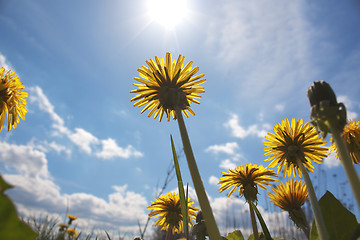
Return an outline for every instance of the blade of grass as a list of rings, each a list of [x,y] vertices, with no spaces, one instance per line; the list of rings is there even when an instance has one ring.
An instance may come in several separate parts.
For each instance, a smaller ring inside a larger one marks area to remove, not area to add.
[[[179,198],[180,196],[181,209],[183,217],[183,225],[186,238],[189,239],[188,236],[189,236],[188,231],[188,221],[187,202],[187,196],[185,199],[185,196],[183,184],[181,176],[181,173],[179,165],[175,148],[173,140],[172,135],[170,135],[171,139],[172,152],[173,154],[175,170],[176,170],[176,174],[178,182]]]
[[[265,223],[265,222],[262,217],[255,204],[251,201],[249,201],[249,204],[251,204],[257,216],[263,231],[266,240],[272,240],[272,238],[268,229]]]

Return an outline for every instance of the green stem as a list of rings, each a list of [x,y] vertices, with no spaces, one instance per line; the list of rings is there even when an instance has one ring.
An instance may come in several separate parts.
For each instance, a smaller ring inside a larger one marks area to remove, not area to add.
[[[342,161],[342,164],[349,180],[350,184],[359,208],[360,208],[360,181],[356,171],[353,164],[352,160],[350,156],[346,145],[344,141],[341,136],[341,131],[338,130],[332,123],[332,121],[329,121],[330,131],[331,129],[333,139],[334,139],[336,146],[337,150]]]
[[[326,228],[326,227],[317,198],[310,178],[308,174],[307,170],[300,159],[297,159],[297,164],[300,169],[304,179],[308,192],[313,211],[316,224],[320,239],[321,240],[328,240],[329,238]]]
[[[251,220],[253,231],[254,240],[259,240],[259,236],[256,220],[253,207],[252,206],[251,202],[249,202],[249,208]]]
[[[182,114],[180,109],[176,108],[175,110],[180,132],[187,161],[190,172],[194,186],[203,215],[209,236],[210,240],[217,240],[221,238],[211,207],[203,185],[202,181],[194,156],[188,135]]]

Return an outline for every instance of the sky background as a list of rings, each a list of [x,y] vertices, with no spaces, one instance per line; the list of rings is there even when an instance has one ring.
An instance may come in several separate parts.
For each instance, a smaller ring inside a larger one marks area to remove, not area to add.
[[[324,80],[331,84],[340,102],[346,103],[349,119],[358,119],[360,107],[360,40],[360,5],[358,1],[258,0],[253,1],[233,0],[215,1],[187,0],[187,9],[182,11],[180,17],[174,11],[169,15],[164,11],[158,15],[167,18],[159,20],[149,15],[149,0],[108,0],[48,1],[0,0],[0,65],[17,73],[29,93],[26,120],[19,123],[17,129],[7,132],[5,127],[0,134],[0,171],[6,180],[17,187],[7,192],[23,216],[53,216],[63,220],[67,210],[78,218],[77,227],[84,230],[101,229],[116,231],[133,236],[138,233],[137,220],[143,225],[147,218],[147,206],[151,204],[163,183],[172,160],[170,137],[172,133],[178,153],[182,147],[176,120],[159,122],[140,113],[141,109],[132,105],[130,101],[137,71],[147,60],[156,56],[163,57],[170,51],[176,59],[179,54],[185,56],[185,62],[193,61],[207,79],[200,105],[191,105],[196,114],[185,120],[201,175],[222,234],[231,230],[228,222],[229,214],[239,217],[247,208],[242,198],[226,198],[227,192],[219,194],[217,183],[222,171],[251,162],[264,165],[264,136],[279,122],[285,118],[303,118],[305,122],[310,120],[310,108],[306,93],[313,81]],[[315,165],[315,173],[311,175],[319,198],[328,189],[350,206],[355,204],[343,169],[331,154],[322,165]],[[269,221],[270,229],[273,225],[271,216],[288,217],[268,202],[266,192],[260,190],[259,207]],[[189,182],[191,198],[196,200],[184,155],[179,160],[184,183]],[[175,191],[177,184],[173,178],[164,191]],[[177,25],[171,28],[164,25],[172,19],[179,19]],[[359,210],[354,206],[353,211],[359,217]],[[247,215],[237,223],[246,222]],[[240,226],[245,232],[249,225]]]

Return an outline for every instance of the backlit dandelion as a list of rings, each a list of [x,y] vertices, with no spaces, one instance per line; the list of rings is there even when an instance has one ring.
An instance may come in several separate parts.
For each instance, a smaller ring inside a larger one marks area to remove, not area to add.
[[[172,231],[172,233],[179,233],[183,232],[183,218],[181,210],[180,198],[178,194],[174,193],[167,193],[159,197],[149,206],[146,208],[154,210],[149,213],[149,217],[154,218],[159,217],[154,226],[161,226],[161,230]],[[188,208],[189,224],[192,224],[193,220],[196,218],[196,214],[198,210],[198,208],[191,206],[194,202],[188,199]]]
[[[305,214],[301,208],[305,202],[308,198],[308,192],[305,184],[300,180],[291,179],[285,184],[281,183],[275,187],[272,188],[273,193],[268,191],[268,194],[270,199],[273,204],[279,207],[283,210],[288,212],[291,220],[300,228],[303,230],[306,236],[309,236],[309,227],[307,223]]]
[[[323,158],[327,157],[327,148],[323,147],[327,142],[321,139],[314,126],[309,126],[308,122],[303,125],[303,119],[298,119],[295,124],[295,119],[292,119],[291,126],[287,118],[274,126],[274,130],[275,134],[269,133],[265,137],[268,141],[263,142],[265,146],[264,151],[268,151],[263,155],[269,156],[265,161],[271,161],[268,167],[271,168],[278,165],[278,175],[284,166],[283,176],[294,174],[292,175],[296,176],[296,171],[301,178],[302,174],[297,163],[299,159],[309,171],[313,172],[314,166],[312,165],[312,161],[321,165]]]
[[[341,136],[345,142],[351,158],[354,164],[360,164],[360,129],[359,120],[355,121],[354,119],[346,124],[341,135]],[[331,144],[330,148],[331,152],[336,152],[336,157],[340,159],[339,156],[335,143],[331,137],[332,146]]]
[[[144,66],[138,69],[140,77],[133,78],[141,84],[133,83],[138,88],[130,92],[139,94],[131,99],[131,101],[136,101],[133,105],[139,107],[146,106],[142,109],[141,113],[147,110],[150,110],[148,117],[154,116],[154,120],[158,115],[161,122],[164,113],[166,113],[167,121],[170,121],[171,115],[176,118],[175,108],[179,108],[186,117],[189,117],[189,114],[196,115],[190,107],[190,103],[200,103],[197,99],[202,98],[198,93],[204,93],[204,86],[198,86],[206,81],[206,79],[200,79],[206,75],[202,74],[195,76],[199,69],[198,67],[192,68],[192,60],[184,66],[185,57],[179,55],[178,59],[172,59],[171,53],[166,53],[165,60],[163,58],[159,59],[156,55],[155,60],[151,59],[146,61],[148,67]]]
[[[25,114],[27,113],[27,109],[24,107],[27,103],[25,97],[28,97],[28,93],[22,91],[25,87],[13,70],[13,73],[10,70],[5,73],[5,70],[2,66],[0,69],[0,131],[1,133],[5,120],[7,114],[7,120],[8,124],[7,129],[9,131],[13,128],[15,129],[20,121],[19,117],[25,121]]]
[[[77,234],[76,230],[72,228],[68,228],[66,231],[66,233],[70,236],[74,237],[78,235]]]
[[[256,200],[257,190],[257,186],[258,186],[266,190],[266,186],[270,185],[274,182],[278,181],[277,179],[271,178],[276,176],[274,171],[266,168],[261,165],[251,164],[253,163],[249,163],[243,166],[240,166],[234,169],[229,169],[229,172],[222,172],[223,176],[220,180],[218,184],[221,184],[221,187],[219,188],[219,192],[232,188],[228,194],[229,198],[235,190],[239,188],[239,196],[245,195],[244,196],[247,200],[254,201]]]

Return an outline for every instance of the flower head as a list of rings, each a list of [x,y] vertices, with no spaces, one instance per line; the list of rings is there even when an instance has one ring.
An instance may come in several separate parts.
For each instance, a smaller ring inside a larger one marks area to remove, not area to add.
[[[350,156],[354,164],[360,164],[360,129],[359,120],[355,121],[354,119],[346,124],[341,135],[341,136],[345,142],[349,151]],[[332,144],[330,147],[331,152],[336,152],[336,156],[340,159],[338,155],[338,152],[335,144],[332,138],[331,139]]]
[[[76,230],[72,228],[68,228],[66,231],[67,234],[73,237],[77,236],[77,234]]]
[[[67,214],[68,219],[69,217],[68,225],[71,225],[72,222],[78,218],[75,216],[69,215],[71,214]]]
[[[307,123],[303,124],[303,119],[298,119],[295,124],[295,119],[292,119],[291,126],[290,124],[287,118],[286,119],[275,125],[274,130],[275,134],[269,133],[265,137],[269,142],[264,142],[265,147],[263,151],[268,151],[263,155],[269,156],[265,161],[271,161],[268,167],[270,168],[275,167],[278,163],[278,174],[284,166],[284,176],[291,176],[292,172],[296,177],[296,171],[301,178],[301,172],[297,163],[297,160],[301,161],[307,169],[313,172],[313,168],[312,161],[321,164],[323,158],[327,157],[327,148],[323,147],[327,142],[320,138],[315,128]]]
[[[308,198],[308,192],[305,183],[299,180],[290,179],[285,186],[282,182],[277,186],[272,188],[273,193],[269,192],[268,194],[271,202],[275,205],[288,212],[290,217],[298,227],[302,228],[307,227],[306,217],[301,208],[302,206]]]
[[[159,217],[154,226],[161,225],[161,230],[172,231],[172,233],[179,233],[183,232],[183,218],[181,210],[180,198],[178,194],[172,193],[167,193],[159,197],[149,206],[146,208],[154,210],[149,213],[149,217],[154,218]],[[196,217],[196,212],[199,210],[195,207],[190,206],[195,202],[188,200],[188,207],[189,225]]]
[[[266,190],[266,185],[271,185],[271,183],[279,180],[270,178],[276,176],[273,170],[268,169],[260,165],[249,163],[243,166],[240,166],[234,169],[229,169],[229,173],[225,172],[222,172],[223,176],[220,180],[218,184],[223,185],[219,188],[219,192],[223,192],[223,191],[232,187],[228,195],[229,198],[233,192],[239,187],[239,194],[241,197],[243,194],[247,201],[256,201],[257,197],[256,196],[258,192],[257,189],[257,185]]]
[[[160,122],[165,112],[167,116],[167,121],[170,121],[171,114],[176,119],[175,109],[177,108],[181,109],[185,116],[189,118],[189,114],[196,115],[190,107],[191,103],[200,103],[197,99],[202,97],[197,93],[201,93],[205,92],[203,86],[198,86],[206,81],[206,79],[200,79],[206,75],[202,74],[195,76],[199,69],[198,67],[192,68],[192,60],[184,66],[185,57],[179,55],[178,59],[172,59],[171,53],[166,53],[165,60],[163,58],[159,59],[156,55],[155,60],[151,59],[146,61],[149,67],[143,66],[138,69],[140,77],[134,77],[135,80],[142,84],[133,83],[138,88],[130,92],[139,94],[131,99],[131,101],[135,101],[134,106],[140,107],[146,105],[141,112],[142,113],[146,110],[150,111],[147,117],[151,117],[154,113],[154,120],[159,114],[159,120]]]
[[[24,120],[27,112],[25,106],[27,103],[25,97],[28,97],[28,93],[21,91],[26,87],[22,83],[19,78],[14,71],[12,73],[10,70],[5,73],[5,70],[2,66],[0,69],[0,133],[2,129],[5,121],[6,116],[7,114],[7,120],[8,124],[7,131],[11,130],[12,126],[15,129],[20,121],[19,116]]]

